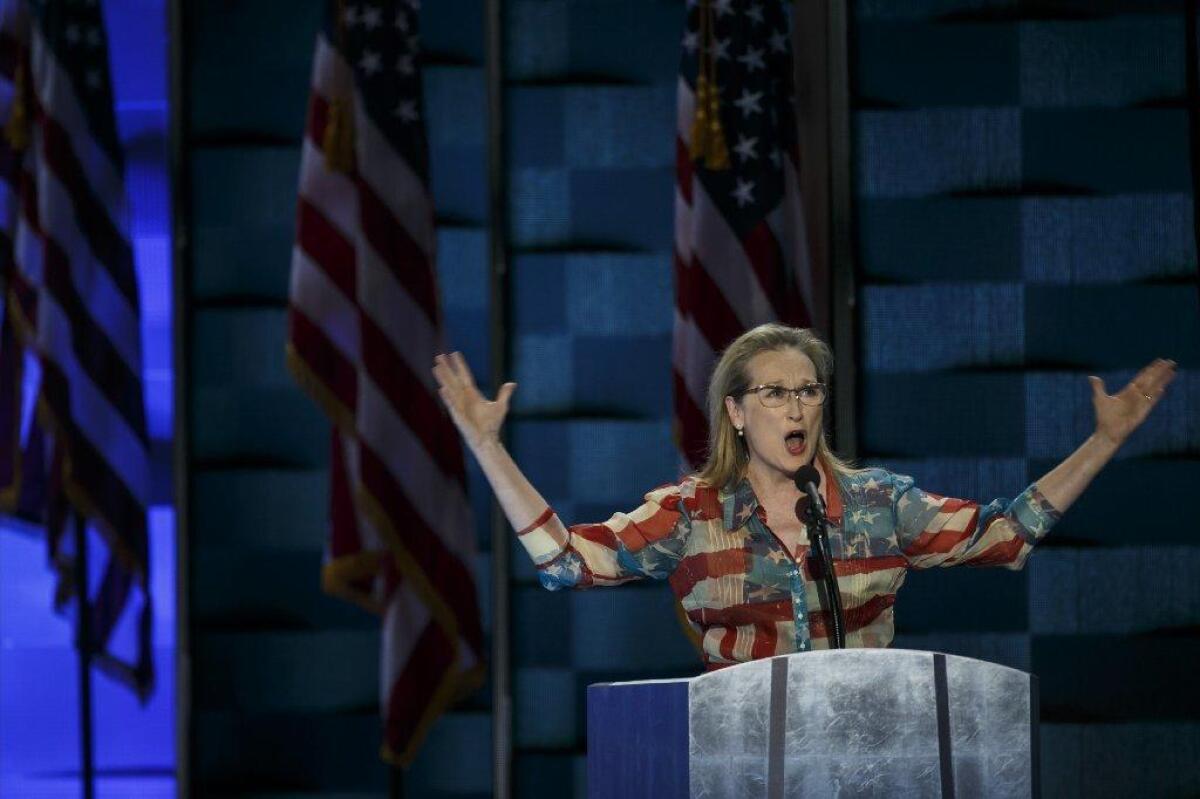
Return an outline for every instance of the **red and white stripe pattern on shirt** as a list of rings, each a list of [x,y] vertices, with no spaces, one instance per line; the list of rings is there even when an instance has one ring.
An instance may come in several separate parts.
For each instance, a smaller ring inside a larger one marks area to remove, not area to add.
[[[704,462],[708,433],[706,398],[708,380],[718,354],[739,334],[762,323],[777,322],[803,327],[822,323],[828,283],[808,254],[797,172],[798,155],[790,102],[780,102],[781,91],[791,96],[791,60],[782,6],[734,0],[724,12],[713,10],[715,37],[726,54],[716,59],[722,122],[732,167],[715,173],[690,155],[700,32],[699,18],[708,4],[691,3],[677,92],[676,171],[674,262],[676,293],[673,346],[673,386],[676,435],[686,461],[694,468]],[[747,201],[714,193],[730,194],[730,186],[760,191],[759,199]],[[767,114],[779,118],[776,124],[755,123]],[[768,17],[753,24],[745,16],[756,17],[752,7]],[[748,97],[760,106],[756,108],[737,105]],[[765,86],[763,72],[771,73],[770,88],[755,92]],[[760,60],[764,51],[770,51],[765,67]]]
[[[27,129],[27,141],[18,149],[7,134],[0,141],[0,161],[4,164],[0,198],[6,255],[4,259],[5,309],[40,371],[38,406],[58,453],[51,468],[62,471],[48,480],[53,492],[64,492],[75,513],[83,515],[104,540],[107,561],[98,585],[88,587],[97,664],[146,696],[153,686],[147,523],[150,458],[143,400],[139,297],[129,236],[122,156],[117,142],[102,15],[96,4],[45,4],[35,7],[15,1],[0,12],[0,122],[8,131]],[[63,522],[51,526],[51,550],[61,574],[69,575],[74,546],[65,540],[68,514],[53,514]],[[131,658],[117,656],[109,646],[115,628],[133,624],[138,652]],[[92,59],[85,63],[73,47],[72,34],[87,37]],[[63,501],[57,494],[46,497],[47,506]]]
[[[349,63],[323,34],[317,42],[303,151],[290,292],[288,355],[293,371],[335,423],[332,465],[332,522],[324,576],[326,588],[382,613],[384,622],[381,673],[381,704],[385,719],[384,756],[404,764],[410,763],[431,723],[454,697],[481,677],[482,640],[473,569],[475,554],[460,443],[436,396],[429,365],[441,346],[440,315],[435,284],[433,209],[427,186],[372,121]],[[331,169],[322,150],[335,99],[352,98],[355,166],[347,171]]]

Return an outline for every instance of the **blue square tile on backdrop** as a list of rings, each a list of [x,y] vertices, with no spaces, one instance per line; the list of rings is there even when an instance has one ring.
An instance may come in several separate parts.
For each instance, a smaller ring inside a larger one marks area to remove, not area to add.
[[[568,36],[569,48],[569,67],[572,72],[645,83],[673,78],[677,71],[680,57],[678,48],[662,45],[679,41],[683,31],[685,11],[676,0],[645,0],[635,3],[615,3],[610,0],[576,0],[569,4],[570,16]],[[556,0],[557,5],[566,5]]]
[[[672,441],[669,421],[636,421],[581,420],[570,423],[568,437],[571,466],[570,475],[570,495],[579,502],[633,503],[629,507],[635,507],[647,491],[674,479],[677,473],[677,451]]]
[[[1186,192],[1191,190],[1190,172],[1180,166],[1189,163],[1187,111],[1182,109],[1128,108],[1114,109],[1027,110],[1022,115],[1020,150],[1022,155],[1024,176],[1027,183],[1070,187],[1099,193]]]
[[[517,253],[512,260],[511,281],[512,325],[517,335],[541,334],[548,335],[569,333],[572,326],[569,309],[576,303],[569,295],[569,256],[555,253]]]
[[[478,66],[440,66],[426,68],[423,73],[425,110],[428,123],[429,146],[432,152],[444,147],[458,148],[469,147],[486,148],[488,120],[485,71]],[[480,183],[485,182],[481,174]]]
[[[572,423],[558,420],[527,420],[513,419],[508,422],[512,455],[532,484],[547,498],[558,497],[576,498],[573,493],[572,467],[575,461],[571,440]]]
[[[574,367],[573,404],[575,408],[608,415],[634,415],[644,418],[661,418],[669,416],[671,407],[671,338],[669,334],[653,336],[577,336],[573,339],[570,357]]]
[[[885,455],[964,457],[1015,456],[1024,454],[1026,424],[1025,403],[1025,375],[1011,372],[935,372],[924,374],[863,374],[861,380],[860,436],[862,440],[871,442],[871,451]]]
[[[915,197],[960,192],[1007,191],[1020,186],[1022,175],[1022,120],[1020,108],[935,108],[906,111],[869,111],[856,114],[858,166],[856,191],[863,197]]]
[[[558,167],[564,165],[568,136],[577,134],[565,127],[564,106],[570,87],[562,86],[536,86],[519,85],[509,88],[506,95],[507,109],[506,129],[508,152],[508,162],[513,169]]]
[[[664,81],[648,86],[627,86],[577,87],[564,94],[565,129],[570,132],[565,144],[565,160],[568,165],[579,168],[615,168],[669,166],[674,164],[676,119],[675,98],[676,86],[674,81]]]
[[[427,53],[468,60],[476,64],[482,64],[485,44],[484,29],[485,16],[484,0],[438,0],[436,13],[425,13],[421,15],[421,47]]]
[[[439,219],[484,225],[487,218],[486,197],[486,151],[481,147],[464,146],[458,147],[448,147],[433,148],[430,155],[430,177],[436,212]]]
[[[1021,202],[1021,258],[1025,278],[1032,283],[1084,284],[1115,283],[1165,277],[1191,276],[1195,274],[1196,246],[1193,231],[1193,201],[1186,193],[1169,194],[1135,194],[1106,197],[1028,198]]]
[[[861,291],[861,309],[863,324],[871,332],[864,342],[866,368],[876,373],[919,372],[953,368],[1014,366],[1023,363],[1025,344],[1024,291],[1022,285],[986,283],[951,284],[942,283],[914,286],[866,286]],[[895,341],[905,341],[904,347],[896,348]]]
[[[1126,107],[1169,98],[1180,98],[1186,93],[1184,15],[1131,15],[1083,21],[1038,20],[1022,23],[1020,41],[1020,84],[1021,102],[1024,107]]]
[[[1200,319],[1197,314],[1196,289],[1195,285],[1113,285],[1106,286],[1031,286],[1026,289],[1027,320],[1025,325],[1028,355],[1032,361],[1059,364],[1076,364],[1089,369],[1140,368],[1154,358],[1167,354],[1184,365],[1200,364]]]
[[[603,169],[573,170],[570,174],[571,229],[576,238],[591,244],[650,251],[669,251],[672,247],[675,181],[673,165],[659,168]]]
[[[510,173],[510,232],[512,246],[517,247],[561,246],[571,236],[573,216],[571,178],[567,170],[560,168],[514,168]]]
[[[856,94],[863,99],[904,106],[995,106],[1016,105],[1019,101],[1017,75],[1019,27],[1016,23],[966,24],[945,25],[936,21],[923,20],[906,23],[866,23],[857,29]]]
[[[570,71],[569,60],[568,19],[574,13],[573,4],[559,0],[516,0],[505,5],[507,40],[504,47],[506,76],[511,80],[533,80],[559,76]]]
[[[1020,237],[1022,219],[1018,202],[1010,198],[905,198],[901,199],[861,199],[858,204],[858,243],[862,267],[868,276],[894,281],[917,283],[936,280],[979,281],[1015,280],[1020,277],[1021,261]]]
[[[562,413],[571,408],[573,392],[575,363],[572,357],[572,342],[568,335],[519,334],[515,337],[511,379],[518,383],[517,393],[513,400],[513,409],[523,412]]]
[[[487,233],[483,228],[440,226],[437,231],[437,274],[444,308],[486,312],[490,299],[490,267],[487,246]],[[481,333],[487,328],[480,328]]]
[[[572,256],[564,262],[565,296],[568,328],[574,333],[612,336],[643,335],[651,336],[671,333],[674,315],[673,277],[671,258],[665,254],[646,255],[623,253],[604,253]]]

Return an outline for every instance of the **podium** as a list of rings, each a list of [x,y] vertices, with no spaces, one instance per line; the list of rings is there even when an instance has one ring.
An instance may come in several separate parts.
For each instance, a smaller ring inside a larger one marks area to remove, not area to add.
[[[954,655],[894,649],[846,649],[793,654],[744,663],[688,679],[593,684],[587,690],[588,796],[592,799],[682,799],[686,797],[768,799],[787,797],[1039,797],[1037,681],[1032,675],[1000,665]]]

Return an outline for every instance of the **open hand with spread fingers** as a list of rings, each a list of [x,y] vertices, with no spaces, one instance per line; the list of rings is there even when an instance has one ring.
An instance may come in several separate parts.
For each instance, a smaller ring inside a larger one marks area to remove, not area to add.
[[[1145,367],[1122,389],[1114,395],[1108,395],[1102,380],[1096,376],[1089,377],[1093,392],[1093,401],[1096,417],[1096,432],[1118,446],[1145,420],[1150,411],[1159,401],[1175,375],[1176,362],[1159,358]]]
[[[440,396],[450,412],[451,417],[469,447],[474,453],[481,446],[498,440],[499,431],[509,408],[509,400],[516,386],[513,382],[502,384],[494,401],[484,397],[478,389],[465,359],[459,351],[448,355],[440,354],[434,358],[433,374],[438,383]]]

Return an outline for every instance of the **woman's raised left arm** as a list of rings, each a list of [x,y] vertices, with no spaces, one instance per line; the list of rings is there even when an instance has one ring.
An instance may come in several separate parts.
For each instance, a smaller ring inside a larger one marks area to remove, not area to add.
[[[1108,395],[1102,380],[1095,376],[1089,378],[1093,392],[1092,398],[1096,417],[1096,430],[1081,446],[1036,483],[1038,489],[1049,503],[1061,513],[1073,504],[1133,431],[1137,429],[1160,399],[1175,376],[1175,361],[1157,359],[1141,370],[1119,393]]]

